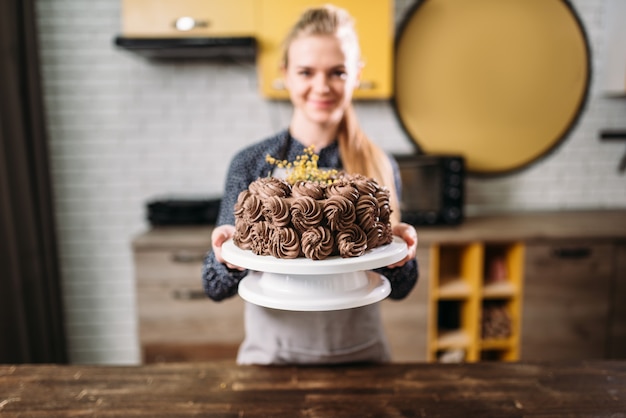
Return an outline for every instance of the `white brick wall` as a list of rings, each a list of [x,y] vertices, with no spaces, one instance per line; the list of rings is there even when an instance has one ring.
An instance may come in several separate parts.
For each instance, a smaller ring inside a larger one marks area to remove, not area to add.
[[[288,104],[264,101],[257,93],[255,65],[183,61],[157,64],[113,47],[112,38],[120,31],[119,0],[37,0],[45,94],[60,245],[64,297],[71,361],[77,363],[104,363],[131,364],[139,362],[131,241],[134,236],[148,227],[144,219],[144,201],[159,195],[220,195],[228,161],[237,150],[286,126],[290,113]],[[498,211],[544,209],[626,207],[625,178],[615,170],[626,148],[623,143],[603,143],[598,140],[599,129],[625,127],[626,100],[603,98],[597,78],[601,73],[605,0],[577,0],[573,2],[587,28],[594,54],[592,91],[584,113],[572,134],[555,152],[528,169],[512,175],[491,180],[471,178],[468,182],[468,212],[475,213]],[[357,110],[366,131],[390,152],[410,152],[413,146],[402,131],[388,102],[358,103]],[[397,22],[414,2],[410,0],[396,0]]]

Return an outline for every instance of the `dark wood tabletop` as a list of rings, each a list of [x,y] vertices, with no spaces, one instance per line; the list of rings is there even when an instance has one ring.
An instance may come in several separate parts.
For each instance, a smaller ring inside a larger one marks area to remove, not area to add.
[[[626,417],[626,361],[591,361],[580,363],[556,364],[505,363],[491,362],[460,364],[403,364],[320,367],[270,366],[238,366],[232,362],[174,363],[139,366],[27,365],[0,365],[0,417],[233,417],[564,417]]]

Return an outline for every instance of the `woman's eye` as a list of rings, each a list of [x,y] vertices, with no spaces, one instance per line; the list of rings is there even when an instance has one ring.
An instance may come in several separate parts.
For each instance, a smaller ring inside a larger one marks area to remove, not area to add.
[[[347,74],[346,71],[341,70],[337,70],[332,73],[333,77],[335,77],[343,79],[347,78]]]
[[[298,73],[298,75],[304,76],[306,77],[311,75],[311,71],[307,70],[300,70]]]

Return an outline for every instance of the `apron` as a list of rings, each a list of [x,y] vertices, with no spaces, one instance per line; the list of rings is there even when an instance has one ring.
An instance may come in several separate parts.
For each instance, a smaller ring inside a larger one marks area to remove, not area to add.
[[[384,334],[380,316],[379,303],[351,309],[315,312],[303,311],[290,311],[267,308],[245,302],[245,338],[239,349],[237,360],[237,364],[331,364],[355,362],[389,362],[390,358],[388,343]]]

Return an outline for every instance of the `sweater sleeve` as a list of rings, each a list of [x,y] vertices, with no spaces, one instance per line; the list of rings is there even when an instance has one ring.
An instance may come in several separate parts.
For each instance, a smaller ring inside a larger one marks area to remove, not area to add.
[[[389,280],[391,288],[390,299],[399,300],[405,298],[411,291],[417,283],[419,275],[417,259],[413,259],[406,263],[404,266],[396,268],[389,268],[385,267],[374,270],[375,272],[384,276]]]
[[[214,301],[219,301],[236,295],[239,282],[247,275],[248,270],[241,271],[228,269],[225,265],[217,261],[213,251],[209,251],[205,258],[202,273],[203,286],[206,295]]]

